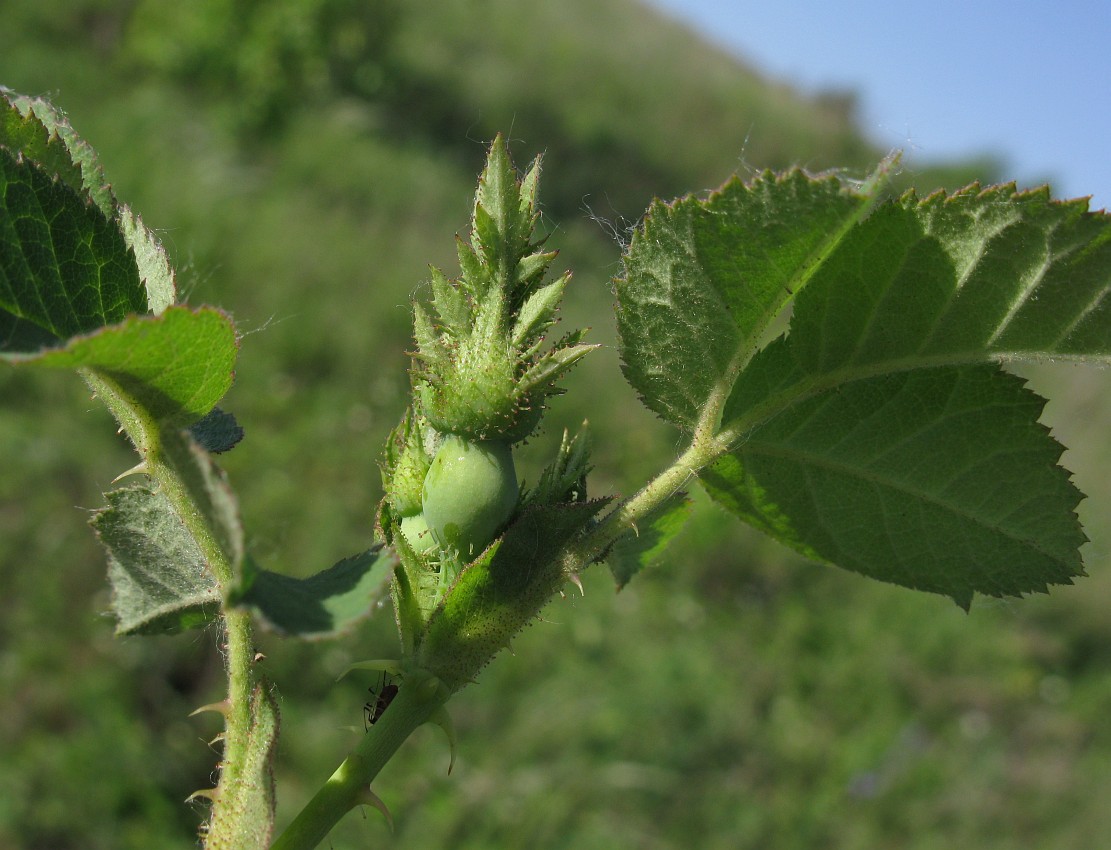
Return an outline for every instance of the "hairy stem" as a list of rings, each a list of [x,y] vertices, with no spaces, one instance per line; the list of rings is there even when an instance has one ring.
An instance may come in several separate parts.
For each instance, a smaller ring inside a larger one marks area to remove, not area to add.
[[[83,378],[110,410],[143,459],[141,469],[165,494],[190,535],[197,543],[207,566],[221,588],[227,590],[233,579],[233,547],[210,519],[212,511],[204,509],[209,500],[202,479],[197,476],[188,436],[178,429],[161,424],[119,384],[104,374],[91,370],[82,370]],[[236,833],[236,812],[221,804],[225,791],[236,783],[248,747],[252,721],[251,695],[257,681],[253,667],[254,647],[249,613],[226,609],[222,612],[228,680],[222,766],[206,846],[219,846],[225,836]]]
[[[685,484],[701,470],[728,450],[729,444],[717,437],[702,437],[696,434],[689,447],[668,467],[653,478],[631,497],[618,504],[587,534],[573,545],[568,552],[571,563],[578,564],[583,568],[599,557],[618,539],[631,530],[635,532],[639,523],[683,488]]]

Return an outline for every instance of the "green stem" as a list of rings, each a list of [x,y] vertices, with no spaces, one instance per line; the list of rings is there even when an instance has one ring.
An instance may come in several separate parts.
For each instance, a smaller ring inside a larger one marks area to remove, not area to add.
[[[200,549],[206,565],[222,589],[230,588],[234,576],[233,558],[238,556],[235,544],[209,518],[215,515],[202,477],[198,473],[189,438],[178,428],[161,423],[114,380],[100,372],[81,369],[84,378],[113,414],[143,459],[140,469],[153,480],[165,495]],[[228,791],[237,781],[248,750],[252,725],[251,696],[256,684],[253,637],[249,613],[226,608],[222,613],[225,641],[225,660],[228,677],[222,767],[206,844],[214,847],[221,843],[222,837],[235,834],[237,814],[233,807],[221,805],[221,799],[234,797]]]
[[[591,531],[570,548],[569,555],[572,563],[578,563],[585,567],[607,550],[610,545],[631,530],[635,531],[638,523],[680,490],[700,470],[716,459],[728,449],[728,445],[719,439],[708,440],[695,438],[686,450],[668,467],[662,471],[630,498],[620,503],[601,520]]]
[[[417,670],[407,674],[395,698],[359,744],[272,845],[271,850],[310,850],[318,845],[345,814],[357,806],[368,801],[370,783],[414,730],[428,721],[449,697],[448,691],[438,679],[424,671]]]
[[[228,705],[226,715],[223,755],[223,768],[220,779],[220,786],[227,786],[236,781],[246,753],[252,720],[251,711],[251,696],[255,683],[253,659],[254,647],[250,616],[245,610],[229,610],[224,613],[226,648],[226,666],[228,678]],[[216,832],[217,822],[221,813],[218,797],[214,808],[212,832]]]

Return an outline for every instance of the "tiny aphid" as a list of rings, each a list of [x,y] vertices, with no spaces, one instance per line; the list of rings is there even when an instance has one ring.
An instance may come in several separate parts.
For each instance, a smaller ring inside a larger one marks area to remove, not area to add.
[[[398,690],[398,685],[389,680],[384,672],[378,684],[377,691],[372,685],[368,690],[373,698],[364,705],[365,729],[369,730],[369,726],[374,724],[383,714],[397,694]]]

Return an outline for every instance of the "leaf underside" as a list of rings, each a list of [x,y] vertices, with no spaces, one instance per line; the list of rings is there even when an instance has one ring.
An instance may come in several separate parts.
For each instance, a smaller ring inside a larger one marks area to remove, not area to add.
[[[692,428],[706,402],[721,382],[732,380],[742,357],[753,352],[762,335],[828,250],[866,209],[871,199],[851,191],[834,178],[814,179],[798,170],[779,176],[766,173],[748,186],[735,178],[704,201],[688,197],[672,205],[654,204],[624,259],[626,273],[617,283],[618,296],[617,317],[625,375],[649,408],[677,427]]]
[[[92,524],[109,555],[109,577],[113,589],[112,604],[119,634],[144,634],[173,632],[205,625],[219,609],[220,593],[215,577],[208,571],[201,551],[175,513],[165,495],[142,486],[129,486],[107,494],[108,506],[95,514]]]

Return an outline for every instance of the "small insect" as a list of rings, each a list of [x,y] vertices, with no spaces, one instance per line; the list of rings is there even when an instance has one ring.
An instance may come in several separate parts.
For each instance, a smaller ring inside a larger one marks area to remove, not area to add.
[[[391,681],[384,672],[378,684],[377,690],[372,686],[368,688],[373,698],[364,705],[365,725],[366,730],[378,720],[388,707],[398,692],[398,685]]]

